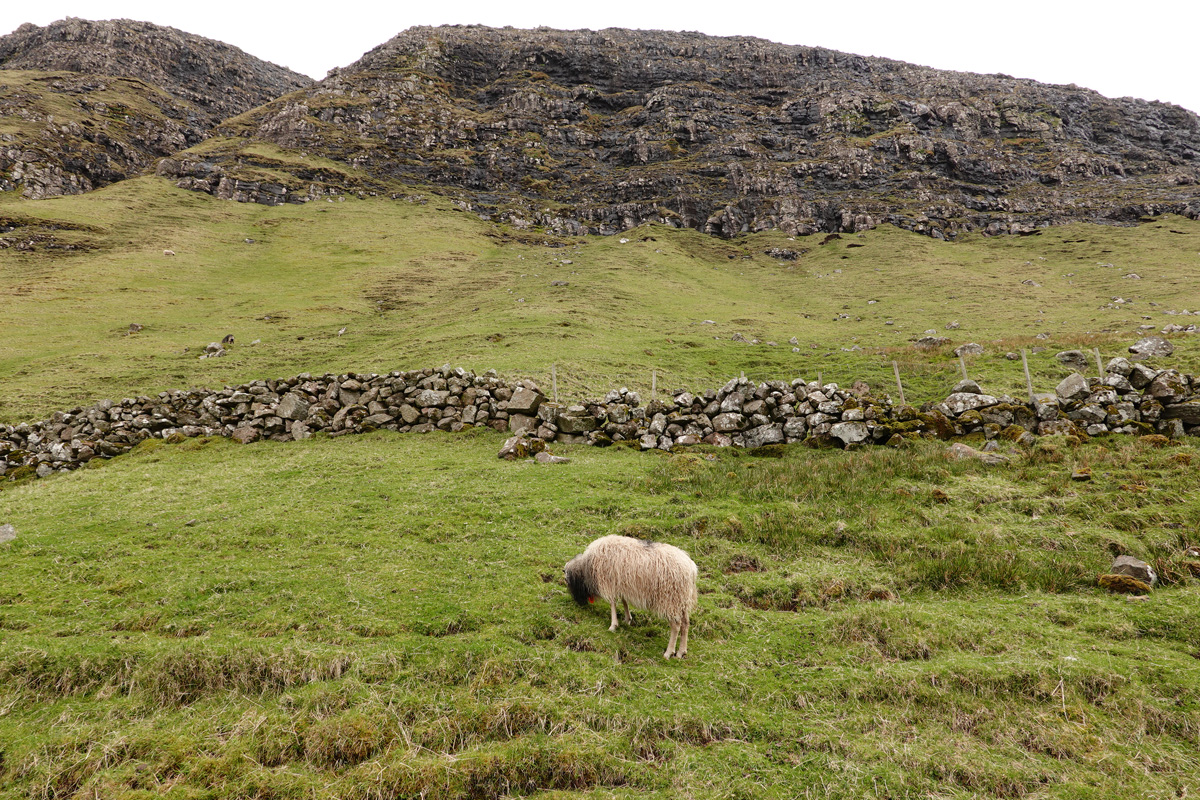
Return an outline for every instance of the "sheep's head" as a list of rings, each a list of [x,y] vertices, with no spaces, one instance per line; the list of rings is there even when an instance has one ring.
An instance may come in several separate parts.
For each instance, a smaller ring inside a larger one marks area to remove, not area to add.
[[[592,599],[595,593],[590,580],[590,570],[586,569],[587,563],[582,554],[578,555],[567,562],[564,568],[564,578],[574,600],[581,606],[586,606]]]

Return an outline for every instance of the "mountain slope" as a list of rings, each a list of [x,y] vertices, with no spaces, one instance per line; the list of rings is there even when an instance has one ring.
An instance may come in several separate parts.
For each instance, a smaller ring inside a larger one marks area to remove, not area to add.
[[[1004,76],[946,72],[899,62],[746,38],[610,29],[602,31],[504,30],[473,27],[411,28],[298,95],[278,99],[220,128],[225,137],[165,164],[161,172],[190,187],[218,191],[240,198],[274,203],[293,191],[394,191],[396,182],[421,184],[454,194],[481,213],[519,226],[544,225],[559,233],[615,232],[649,220],[724,235],[773,228],[795,233],[865,229],[885,221],[943,238],[974,229],[1016,233],[1070,221],[1131,222],[1152,213],[1200,214],[1200,118],[1180,107],[1131,99],[1112,100],[1076,86],[1050,86]],[[359,180],[339,181],[336,176],[287,173],[290,152],[336,159],[365,173]],[[267,197],[257,188],[254,167],[284,171]],[[284,151],[268,159],[254,152],[265,145]]]
[[[27,24],[0,39],[0,67],[7,69],[42,70],[66,70],[93,75],[112,75],[136,78],[158,87],[191,106],[199,123],[210,125],[312,83],[308,77],[254,57],[231,45],[151,23],[125,19],[96,21],[68,18],[44,27]]]
[[[15,191],[30,199],[85,192],[136,175],[154,164],[157,159],[202,140],[206,132],[189,123],[191,106],[136,78],[93,76],[63,71],[0,70],[0,191]]]
[[[229,45],[149,23],[126,20],[94,21],[67,19],[42,28],[27,23],[0,41],[0,189],[33,198],[88,191],[144,171],[158,159],[204,140],[217,122],[311,83],[309,78],[252,57]]]

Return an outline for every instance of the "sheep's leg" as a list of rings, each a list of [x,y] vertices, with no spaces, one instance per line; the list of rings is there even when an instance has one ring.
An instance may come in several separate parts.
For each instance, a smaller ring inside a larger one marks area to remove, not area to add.
[[[617,606],[618,602],[616,598],[614,598],[610,601],[611,623],[609,630],[614,633],[618,628],[618,621]]]
[[[681,637],[678,649],[676,653],[676,658],[685,658],[687,651],[688,633],[690,625],[690,619],[689,615],[685,614],[681,626]]]
[[[670,635],[667,649],[664,654],[664,659],[670,659],[675,649],[677,637],[680,629],[680,624],[672,619],[670,622]]]
[[[632,625],[632,620],[627,601],[624,599],[622,599],[622,603],[624,610],[625,621],[627,625]]]

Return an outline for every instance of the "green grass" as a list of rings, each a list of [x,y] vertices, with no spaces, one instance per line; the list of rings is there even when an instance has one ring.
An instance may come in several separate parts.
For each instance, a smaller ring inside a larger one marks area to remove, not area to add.
[[[573,463],[553,466],[498,461],[501,434],[475,429],[458,435],[371,435],[239,446],[224,440],[146,441],[130,455],[46,480],[0,483],[0,523],[14,524],[18,539],[0,546],[0,797],[443,797],[1177,797],[1195,794],[1200,727],[1198,590],[1184,545],[1197,543],[1196,442],[1161,448],[1131,436],[1075,444],[1050,436],[998,468],[948,460],[937,442],[846,452],[792,446],[759,452],[560,448]],[[942,243],[885,228],[827,243],[767,233],[728,242],[653,226],[605,239],[570,240],[492,226],[432,195],[427,203],[370,199],[270,208],[217,201],[147,177],[81,196],[34,203],[0,199],[7,239],[36,241],[34,252],[0,251],[0,421],[16,422],[96,400],[307,372],[386,371],[447,363],[548,381],[554,363],[564,400],[629,387],[713,389],[731,376],[866,379],[887,392],[898,359],[910,402],[942,398],[958,375],[949,350],[918,354],[907,342],[928,328],[988,348],[968,366],[989,390],[1023,393],[1024,375],[1003,353],[1029,346],[1037,389],[1050,389],[1065,373],[1052,354],[1073,345],[1119,354],[1143,325],[1193,320],[1163,313],[1195,306],[1198,223],[1168,218],[1133,229],[1074,226],[1027,237]],[[658,538],[686,548],[699,565],[701,598],[686,662],[663,662],[666,624],[643,617],[612,635],[604,608],[574,606],[560,579],[563,562],[608,532]],[[1094,582],[1119,552],[1152,561],[1166,584],[1140,603],[1104,593]],[[1180,335],[1168,364],[1197,373],[1197,345]],[[228,358],[198,360],[202,347],[230,332],[238,338]],[[776,245],[809,251],[782,264],[762,252]],[[734,332],[780,345],[734,343]],[[1117,295],[1135,304],[1102,309]]]
[[[1038,390],[1050,390],[1067,372],[1051,358],[1059,349],[1099,347],[1106,357],[1122,353],[1142,326],[1194,320],[1164,313],[1196,306],[1200,223],[1172,217],[1136,228],[1069,226],[1030,237],[939,242],[886,227],[822,245],[820,235],[789,240],[775,231],[727,241],[650,225],[617,237],[566,239],[496,227],[433,196],[427,204],[371,198],[274,208],[224,202],[145,177],[74,198],[0,203],[0,215],[31,222],[6,236],[31,232],[92,248],[82,252],[0,250],[0,420],[12,423],[101,398],[310,372],[385,371],[450,363],[548,382],[555,364],[561,393],[572,398],[598,396],[621,384],[649,391],[653,370],[661,388],[714,389],[740,371],[758,379],[802,376],[849,383],[861,377],[884,392],[893,388],[891,361],[898,360],[909,402],[943,398],[959,375],[951,350],[919,354],[908,343],[927,329],[986,347],[967,367],[991,392],[1025,393],[1020,364],[1003,357],[1021,347],[1046,347],[1030,359]],[[1200,350],[1188,336],[1179,336],[1169,365],[1200,372]],[[238,341],[226,359],[197,360],[205,345],[232,332]],[[762,251],[777,246],[809,250],[795,262],[777,262]],[[62,223],[87,226],[87,233],[52,229]],[[1105,309],[1117,295],[1134,303]],[[125,335],[131,322],[146,326],[139,334]],[[759,345],[732,341],[738,333]]]
[[[567,450],[574,462],[561,468],[498,461],[499,433],[368,436],[241,447],[220,439],[146,447],[104,466],[0,491],[0,517],[16,525],[19,539],[0,547],[5,577],[0,597],[0,796],[220,797],[536,796],[858,797],[1119,797],[1196,791],[1195,754],[1200,731],[1198,588],[1178,553],[1200,514],[1187,458],[1200,458],[1196,445],[1157,449],[1131,438],[1077,448],[1051,443],[999,469],[945,460],[941,445],[847,453],[788,447],[775,459],[731,451],[672,456],[620,448]],[[666,624],[643,618],[611,635],[605,609],[575,607],[561,582],[561,565],[595,536],[623,532],[665,539],[688,549],[700,567],[701,601],[686,662],[662,661]],[[1119,549],[1155,559],[1171,583],[1140,604],[1105,594],[1093,581]],[[1075,485],[1064,477],[1081,464],[1094,468],[1094,482]],[[1144,492],[1117,488],[1137,479]]]

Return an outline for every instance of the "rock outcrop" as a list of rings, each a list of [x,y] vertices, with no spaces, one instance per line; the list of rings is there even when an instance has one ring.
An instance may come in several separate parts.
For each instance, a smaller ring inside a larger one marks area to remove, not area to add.
[[[97,21],[69,18],[41,27],[28,23],[0,39],[0,69],[73,72],[91,76],[118,76],[138,79],[188,104],[199,128],[206,128],[286,94],[313,84],[309,77],[256,58],[231,45],[171,28],[128,19]]]
[[[235,47],[173,29],[131,20],[92,21],[68,19],[43,27],[27,24],[0,39],[0,191],[17,191],[30,198],[82,193],[147,171],[161,158],[203,141],[220,121],[312,83],[309,78],[252,57]]]
[[[84,193],[151,169],[159,158],[201,141],[207,132],[189,122],[190,107],[147,84],[132,78],[91,76],[68,72],[33,72],[0,69],[0,191],[14,191],[29,199]]]
[[[610,29],[599,31],[514,30],[473,27],[411,28],[305,91],[277,100],[220,128],[228,140],[200,155],[181,154],[160,172],[188,187],[212,192],[241,179],[241,199],[268,203],[312,192],[313,176],[301,176],[263,196],[253,184],[256,155],[245,146],[266,142],[288,151],[326,156],[354,169],[315,178],[325,191],[386,192],[404,183],[440,187],[482,216],[566,234],[612,233],[651,221],[727,236],[774,227],[793,234],[861,230],[885,222],[945,239],[965,230],[1021,234],[1066,221],[1133,223],[1145,215],[1172,212],[1200,217],[1200,118],[1177,106],[1126,98],[1113,100],[1079,87],[1046,85],[1004,76],[950,72],[816,48],[780,45],[754,38]],[[261,165],[287,170],[286,162]]]

